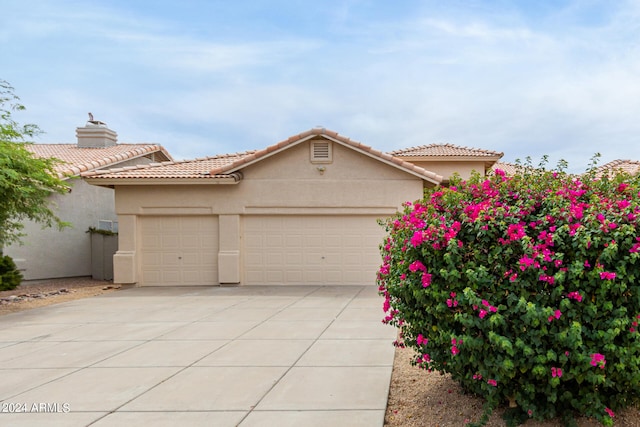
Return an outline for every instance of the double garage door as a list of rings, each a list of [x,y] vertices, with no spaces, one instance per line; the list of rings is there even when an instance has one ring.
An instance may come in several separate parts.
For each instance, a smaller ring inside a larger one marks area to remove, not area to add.
[[[379,246],[384,236],[384,229],[378,225],[375,216],[365,215],[256,215],[243,217],[241,223],[241,272],[242,284],[254,285],[269,284],[308,284],[349,285],[374,284],[376,272],[380,264]],[[142,285],[218,285],[218,243],[219,239],[218,220],[216,216],[151,216],[140,218],[141,241],[140,248]]]
[[[349,285],[374,284],[377,270],[380,264],[379,245],[384,237],[384,229],[377,224],[376,217],[359,215],[295,216],[275,215],[273,216],[245,216],[244,221],[244,276],[246,284],[308,284]]]

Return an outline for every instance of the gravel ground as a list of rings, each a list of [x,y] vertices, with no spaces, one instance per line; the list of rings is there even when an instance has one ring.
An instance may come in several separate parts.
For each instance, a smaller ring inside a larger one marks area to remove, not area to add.
[[[451,427],[464,426],[466,420],[476,421],[481,417],[483,401],[476,397],[463,394],[461,388],[447,375],[427,372],[411,365],[412,350],[398,348],[396,350],[387,410],[385,418],[385,427]],[[57,279],[25,282],[13,291],[0,291],[0,316],[10,313],[116,291],[120,288],[109,282],[84,278]],[[640,409],[629,409],[616,415],[614,426],[619,427],[640,427]],[[552,420],[543,423],[534,421],[526,422],[525,427],[562,427],[560,420]],[[489,420],[488,427],[501,427],[506,425],[502,419],[502,410],[497,410]],[[579,419],[578,427],[598,427],[600,423],[587,419]]]
[[[0,291],[0,315],[4,315],[10,313],[67,301],[94,296],[117,290],[120,286],[114,286],[111,282],[93,279],[85,277],[77,278],[53,279],[48,280],[28,281],[24,282],[14,290],[4,291]]]

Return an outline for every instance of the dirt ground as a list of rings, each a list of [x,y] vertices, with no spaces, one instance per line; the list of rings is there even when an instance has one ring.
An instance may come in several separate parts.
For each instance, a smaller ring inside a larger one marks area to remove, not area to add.
[[[410,364],[413,350],[397,348],[396,350],[389,397],[384,427],[452,427],[463,426],[467,420],[478,421],[483,412],[483,401],[476,397],[463,394],[460,386],[447,375],[441,375],[435,372],[429,373]],[[640,409],[628,409],[621,413],[617,413],[614,419],[614,427],[640,427]],[[526,427],[562,427],[563,423],[559,419],[542,422],[530,420],[523,425]],[[502,417],[505,408],[501,408],[494,413],[487,424],[488,427],[507,426]],[[596,427],[602,425],[593,419],[580,418],[577,423],[579,427]]]
[[[395,352],[394,365],[384,427],[452,427],[463,426],[467,420],[477,421],[482,413],[483,400],[463,394],[461,388],[446,375],[427,372],[411,365],[412,350],[399,348]],[[117,291],[120,287],[104,281],[94,280],[89,277],[26,282],[13,291],[0,291],[0,316],[15,312],[107,293]],[[619,427],[640,427],[640,410],[635,408],[616,414],[614,426]],[[527,421],[525,427],[561,427],[562,423],[558,420],[543,422]],[[490,427],[505,426],[502,416],[503,408],[495,412],[486,426]],[[601,425],[594,420],[578,419],[578,427],[596,427]]]
[[[99,280],[95,280],[85,277],[73,278],[30,281],[24,282],[14,290],[4,291],[0,291],[0,316],[6,314],[63,302],[99,295],[119,289],[119,286],[114,286],[111,282]]]

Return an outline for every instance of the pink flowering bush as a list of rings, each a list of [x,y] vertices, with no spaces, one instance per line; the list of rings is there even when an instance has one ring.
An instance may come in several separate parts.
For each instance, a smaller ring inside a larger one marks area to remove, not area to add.
[[[448,373],[466,389],[487,399],[487,409],[478,424],[483,425],[494,407],[508,402],[513,419],[566,417],[568,424],[576,413],[592,417],[609,426],[616,411],[637,403],[640,397],[640,284],[640,180],[624,175],[596,177],[594,169],[581,177],[526,167],[520,175],[509,177],[500,171],[488,178],[476,176],[467,181],[454,180],[449,188],[428,189],[423,200],[405,204],[405,210],[385,223],[388,235],[382,246],[383,264],[378,274],[379,292],[384,298],[385,322],[401,329],[399,344],[416,350],[415,364],[425,369]]]

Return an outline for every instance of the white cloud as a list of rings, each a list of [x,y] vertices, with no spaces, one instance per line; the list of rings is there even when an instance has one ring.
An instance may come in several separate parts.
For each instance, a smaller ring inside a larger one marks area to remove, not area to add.
[[[265,146],[319,124],[383,150],[443,141],[505,152],[505,159],[550,154],[553,162],[562,156],[581,168],[595,151],[603,151],[603,160],[621,157],[640,158],[639,140],[640,85],[636,84],[640,69],[640,7],[637,2],[573,1],[561,9],[501,2],[499,7],[483,3],[429,2],[410,7],[405,2],[394,5],[392,14],[376,15],[378,4],[356,1],[327,6],[314,4],[313,18],[295,16],[297,9],[288,9],[288,26],[262,22],[260,34],[251,32],[253,21],[228,22],[228,27],[238,26],[235,33],[194,30],[192,21],[169,15],[160,16],[119,6],[52,7],[47,1],[27,10],[0,30],[0,46],[17,50],[2,77],[13,83],[34,118],[56,143],[83,123],[89,109],[115,127],[123,141],[157,141],[184,158]],[[314,28],[301,27],[299,22],[314,22]]]

